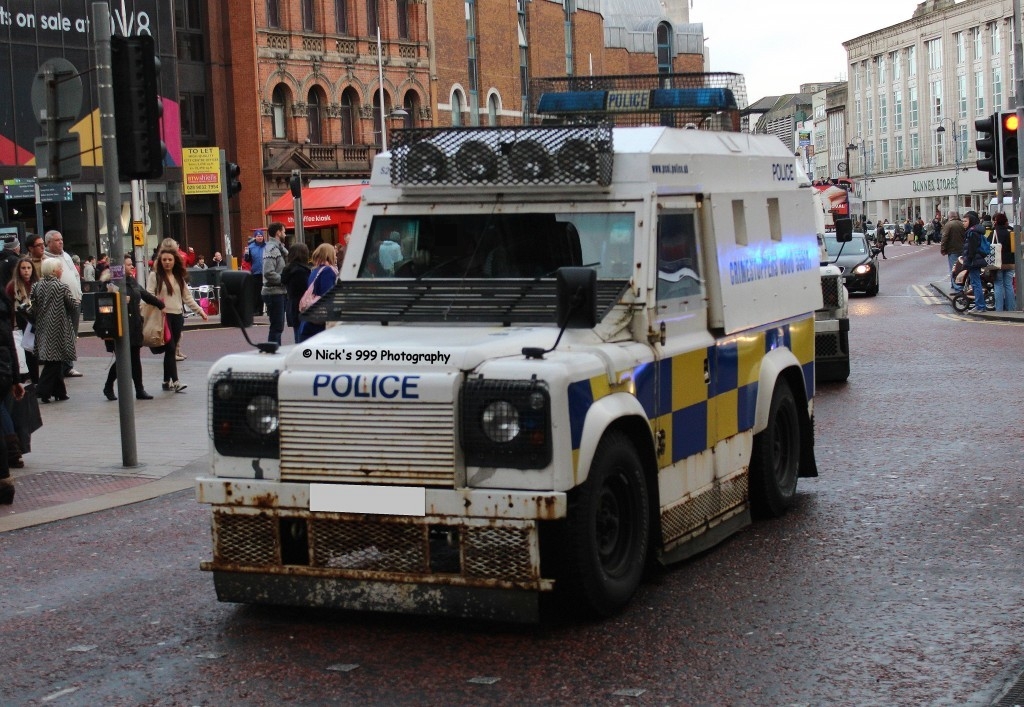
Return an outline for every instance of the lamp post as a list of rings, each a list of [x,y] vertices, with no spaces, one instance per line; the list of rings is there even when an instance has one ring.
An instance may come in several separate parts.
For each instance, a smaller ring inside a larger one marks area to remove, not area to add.
[[[956,194],[955,197],[956,210],[960,212],[959,195],[959,187],[958,180],[960,168],[959,165],[959,148],[956,124],[951,118],[945,117],[940,120],[940,124],[936,131],[937,134],[942,134],[947,131],[942,123],[949,121],[951,125],[953,137],[955,174],[954,175],[954,186]]]
[[[847,152],[860,150],[862,161],[862,178],[863,182],[862,191],[862,209],[861,228],[864,228],[867,220],[867,181],[868,177],[867,162],[867,156],[864,147],[864,139],[860,136],[855,136],[846,147]],[[848,159],[848,168],[849,166],[849,157]]]

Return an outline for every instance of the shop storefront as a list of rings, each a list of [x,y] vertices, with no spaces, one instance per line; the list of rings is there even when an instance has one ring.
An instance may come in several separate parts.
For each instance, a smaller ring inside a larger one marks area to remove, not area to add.
[[[301,198],[303,213],[303,225],[305,240],[311,251],[321,243],[346,244],[365,185],[349,185],[306,187],[302,189]],[[290,192],[286,192],[266,210],[268,221],[279,221],[284,223],[287,231],[293,235],[295,229],[294,200]]]

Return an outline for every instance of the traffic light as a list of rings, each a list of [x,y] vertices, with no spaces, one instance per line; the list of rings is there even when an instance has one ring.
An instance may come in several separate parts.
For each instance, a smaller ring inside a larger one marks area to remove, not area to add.
[[[1018,176],[1019,172],[1018,149],[1018,141],[1017,137],[1019,120],[1015,111],[1000,113],[998,131],[1000,174],[1004,179]]]
[[[988,117],[975,120],[975,128],[977,133],[976,146],[978,157],[976,164],[978,170],[989,174],[990,180],[995,180],[999,175],[999,158],[998,145],[996,133],[998,120],[998,114],[994,114]]]
[[[242,185],[239,180],[240,172],[240,166],[236,163],[232,162],[228,162],[225,167],[226,171],[227,195],[229,199],[242,191]]]
[[[155,54],[154,39],[149,35],[139,35],[131,38],[116,36],[111,37],[112,80],[114,95],[117,146],[120,178],[124,180],[157,178],[162,176],[165,147],[160,135],[160,122],[162,107],[158,86],[159,62]]]

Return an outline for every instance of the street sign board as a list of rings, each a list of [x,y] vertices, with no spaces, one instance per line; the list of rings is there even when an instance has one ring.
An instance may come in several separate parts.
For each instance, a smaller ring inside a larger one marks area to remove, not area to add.
[[[220,194],[221,190],[220,152],[218,147],[202,147],[198,148],[182,148],[183,190],[184,195]]]
[[[71,182],[65,181],[50,182],[42,180],[39,184],[40,192],[40,202],[72,201],[73,197]],[[3,181],[5,198],[9,200],[22,199],[35,200],[35,179],[7,179]]]

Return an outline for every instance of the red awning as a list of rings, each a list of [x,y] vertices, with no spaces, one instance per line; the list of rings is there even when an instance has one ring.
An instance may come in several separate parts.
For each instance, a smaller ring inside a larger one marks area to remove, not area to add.
[[[305,228],[339,227],[339,236],[351,233],[353,220],[365,185],[346,185],[341,186],[307,187],[302,189],[303,224]],[[283,222],[288,229],[295,229],[293,197],[290,192],[286,192],[265,211],[271,220]]]

